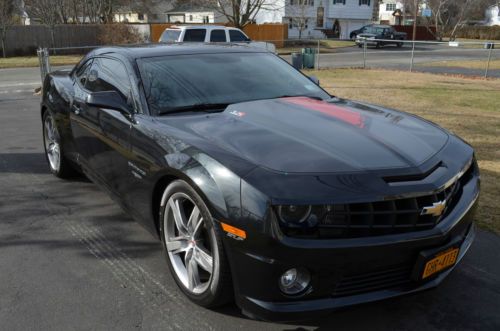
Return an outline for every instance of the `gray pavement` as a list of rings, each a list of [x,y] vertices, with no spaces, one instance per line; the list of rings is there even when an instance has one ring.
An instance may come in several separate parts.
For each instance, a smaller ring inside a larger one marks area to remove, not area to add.
[[[1,93],[30,80],[23,72],[1,70],[0,75],[0,329],[9,330],[166,330],[171,329],[194,330],[309,330],[355,330],[360,329],[383,330],[500,330],[500,263],[500,237],[481,230],[469,253],[458,267],[439,288],[419,294],[341,310],[326,317],[293,324],[278,324],[254,321],[243,317],[234,305],[213,311],[195,306],[181,294],[169,273],[160,243],[127,215],[110,199],[94,185],[84,179],[69,181],[59,180],[48,173],[43,153],[38,97],[27,91]]]

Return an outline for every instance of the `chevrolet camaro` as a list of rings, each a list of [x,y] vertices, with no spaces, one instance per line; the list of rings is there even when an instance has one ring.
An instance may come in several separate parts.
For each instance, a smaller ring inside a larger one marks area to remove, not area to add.
[[[111,195],[126,212],[161,239],[170,273],[184,294],[200,306],[216,307],[234,300],[246,316],[268,320],[293,320],[331,311],[337,308],[411,293],[435,287],[450,273],[471,246],[475,232],[473,220],[479,192],[480,177],[473,149],[457,136],[428,121],[410,114],[366,103],[342,99],[328,94],[313,77],[307,77],[274,54],[246,46],[198,44],[177,44],[100,48],[90,52],[73,69],[53,72],[45,77],[41,107],[43,138],[49,169],[56,176],[67,179],[81,172]]]

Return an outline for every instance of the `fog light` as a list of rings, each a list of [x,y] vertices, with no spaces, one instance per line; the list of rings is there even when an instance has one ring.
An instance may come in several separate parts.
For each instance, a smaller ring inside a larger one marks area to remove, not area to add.
[[[282,292],[288,295],[296,295],[306,290],[309,285],[310,281],[310,276],[309,272],[305,269],[301,268],[292,268],[283,273],[279,280],[279,286]]]

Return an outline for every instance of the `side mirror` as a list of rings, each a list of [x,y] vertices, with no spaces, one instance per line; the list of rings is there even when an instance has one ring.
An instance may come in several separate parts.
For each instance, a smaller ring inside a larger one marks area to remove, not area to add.
[[[104,91],[102,92],[94,92],[89,94],[87,98],[86,103],[90,106],[115,110],[119,111],[129,116],[131,113],[130,107],[129,107],[124,97],[115,91]]]
[[[320,83],[319,79],[315,76],[308,76],[309,79],[314,83],[319,86],[320,84]]]

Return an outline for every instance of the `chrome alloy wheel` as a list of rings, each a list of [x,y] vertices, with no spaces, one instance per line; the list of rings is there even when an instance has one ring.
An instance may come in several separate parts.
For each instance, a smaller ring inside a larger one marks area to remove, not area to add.
[[[51,167],[53,171],[58,172],[60,168],[60,163],[61,159],[60,148],[59,135],[57,129],[53,120],[52,116],[49,115],[45,117],[44,126],[44,141],[46,153]]]
[[[177,277],[188,291],[194,294],[200,294],[206,291],[210,286],[214,272],[218,266],[218,255],[217,246],[214,230],[205,223],[207,223],[200,212],[200,209],[189,196],[181,192],[177,192],[172,195],[167,202],[164,215],[164,237],[167,253]]]

